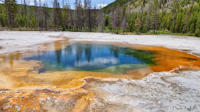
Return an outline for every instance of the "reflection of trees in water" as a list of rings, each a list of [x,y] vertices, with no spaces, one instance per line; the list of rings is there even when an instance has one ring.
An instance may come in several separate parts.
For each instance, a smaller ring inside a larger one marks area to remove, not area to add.
[[[10,67],[13,67],[14,63],[15,60],[19,60],[20,59],[22,54],[19,52],[15,53],[10,53],[9,55],[9,59]]]
[[[73,56],[72,53],[73,47],[75,50],[75,55],[76,53],[75,58],[76,63],[79,63],[81,59],[84,55],[85,53],[85,56],[88,62],[91,60],[92,50],[91,45],[88,44],[84,45],[78,44],[74,44],[76,45],[72,45],[68,46],[65,48],[61,50],[55,50],[56,59],[58,64],[60,64],[62,59],[61,60],[63,54],[64,56],[64,58],[69,58],[66,56],[69,56],[70,53],[72,57]],[[56,47],[57,47],[56,43],[55,46]],[[64,54],[61,53],[65,52],[64,53]],[[63,59],[65,60],[67,59],[65,59]]]
[[[88,62],[90,62],[92,53],[92,49],[91,51],[92,47],[91,49],[92,45],[88,44],[84,45],[76,44],[76,48],[75,46],[76,50],[75,48],[76,54],[76,61],[78,64],[82,56],[83,58],[84,54],[85,52],[85,56]]]
[[[79,63],[81,59],[82,58],[86,58],[87,61],[90,62],[92,57],[92,44],[75,44],[73,45],[67,46],[67,47],[61,50],[56,50],[55,52],[58,65],[59,63],[60,65],[62,58],[61,60],[63,54],[64,56],[64,58],[68,58],[67,56],[69,56],[69,54],[72,54],[74,48],[75,52],[75,59],[76,63]],[[110,51],[113,56],[117,58],[119,57],[119,50],[120,48],[114,46],[110,46]],[[55,43],[55,48],[58,47],[57,43],[56,45]],[[61,53],[64,52],[64,54]],[[63,59],[65,60],[67,59]]]
[[[86,58],[88,62],[90,62],[92,57],[92,44],[85,44],[83,45],[79,44],[74,45],[77,47],[75,47],[76,49],[75,48],[76,54],[76,61],[78,64],[82,56],[83,57],[85,53],[85,58]],[[118,58],[119,56],[119,50],[120,48],[114,46],[110,46],[110,50],[111,54],[113,54],[114,57]]]
[[[88,43],[84,49],[86,57],[88,62],[90,62],[92,53],[91,47],[90,43],[89,45]]]
[[[11,53],[10,55],[9,53],[9,62],[11,67],[13,67],[15,56],[15,55]]]
[[[76,62],[79,63],[80,59],[82,56],[83,50],[83,46],[82,45],[76,44],[76,51],[75,49],[76,53]]]
[[[57,64],[60,65],[62,60],[67,60],[67,58],[74,59],[73,61],[78,64],[82,60],[90,62],[92,59],[92,55],[93,47],[95,47],[95,44],[94,46],[91,44],[74,44],[60,50],[56,50],[55,52]],[[138,59],[139,60],[147,64],[154,64],[154,61],[152,60],[153,56],[152,57],[152,52],[147,51],[137,50],[126,48],[122,48],[114,46],[110,45],[112,46],[107,46],[105,50],[104,48],[103,50],[109,51],[109,54],[105,54],[116,58],[119,58],[120,54],[122,54],[126,55],[131,56]],[[58,47],[58,44],[57,46],[55,43],[55,47]],[[73,56],[75,57],[66,57],[68,56]],[[73,53],[73,49],[75,54],[75,56]],[[63,47],[61,46],[59,46],[59,47]],[[98,47],[97,50],[99,50]],[[64,59],[61,58],[63,57]],[[67,62],[62,62],[65,63]],[[96,55],[95,53],[94,55]]]
[[[72,57],[72,46],[70,45],[64,48],[66,49],[63,50],[64,54],[64,58],[63,56],[64,59],[62,59],[66,61],[63,63],[67,63],[67,61],[68,59],[66,58],[71,58],[67,56],[69,56],[69,53]]]
[[[119,56],[119,50],[120,48],[119,47],[111,46],[110,45],[110,50],[112,54],[113,54],[115,58],[118,58]]]
[[[60,65],[61,62],[61,56],[62,56],[62,44],[61,43],[55,43],[54,46],[55,47],[55,54],[56,54],[57,63]],[[60,50],[56,50],[56,49],[60,49]],[[61,48],[61,49],[60,48]]]
[[[72,54],[72,46],[70,46],[72,45],[68,46],[64,49],[66,55],[68,53],[71,54]]]
[[[56,50],[55,52],[57,59],[57,63],[60,64],[61,62],[62,51],[60,50]]]

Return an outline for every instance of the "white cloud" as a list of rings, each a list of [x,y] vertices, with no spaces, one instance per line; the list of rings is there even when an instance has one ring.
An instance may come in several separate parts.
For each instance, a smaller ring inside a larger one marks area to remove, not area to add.
[[[29,0],[29,5],[35,5],[33,0],[31,0],[30,2]]]
[[[29,0],[28,4],[31,5],[35,5],[34,0]],[[45,2],[45,0],[35,0],[37,1],[37,4],[39,4],[39,1],[41,1],[41,5],[43,5]]]
[[[4,3],[3,0],[0,0],[0,4],[3,4]]]
[[[97,8],[102,8],[108,5],[109,4],[97,4]]]
[[[77,62],[75,66],[77,67],[88,66],[88,65],[92,66],[99,65],[112,64],[117,64],[118,62],[119,61],[115,58],[112,57],[108,58],[97,58],[89,62],[87,61],[83,61],[78,63]]]

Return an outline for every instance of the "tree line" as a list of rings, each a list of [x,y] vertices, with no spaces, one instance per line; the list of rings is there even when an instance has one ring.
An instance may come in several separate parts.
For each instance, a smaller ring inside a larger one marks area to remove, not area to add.
[[[67,31],[65,30],[74,31],[96,31],[101,28],[99,28],[101,22],[97,22],[101,20],[103,16],[103,12],[100,11],[96,8],[91,6],[91,0],[84,0],[84,3],[81,2],[81,0],[75,0],[75,9],[72,9],[68,2],[67,1],[69,0],[62,0],[62,4],[59,3],[58,0],[54,0],[53,4],[53,8],[49,8],[47,4],[47,2],[41,2],[41,0],[37,1],[38,0],[34,0],[34,6],[28,6],[26,0],[23,0],[23,4],[18,4],[17,5],[16,0],[4,0],[4,4],[0,4],[0,26],[3,28],[22,30],[54,30]],[[97,16],[102,14],[102,17]]]
[[[105,11],[106,12],[110,15],[106,15],[105,22],[105,26],[107,30],[114,32],[125,32],[146,33],[176,33],[193,35],[200,36],[200,0],[116,0],[120,2],[117,4],[110,4],[112,5],[116,5],[111,8],[106,6]],[[139,8],[134,8],[136,9],[132,11],[130,7],[134,7],[138,6],[139,4]],[[139,1],[137,2],[132,2],[134,1]],[[129,3],[127,6],[127,1]],[[126,5],[122,5],[122,4],[126,4]],[[132,3],[132,5],[129,4]]]
[[[49,8],[45,1],[42,5],[41,1],[34,0],[34,6],[28,6],[25,0],[23,0],[23,4],[16,4],[16,0],[4,0],[4,4],[0,4],[0,26],[3,28],[22,30],[48,30],[71,31],[93,31],[110,32],[119,33],[134,32],[138,34],[141,33],[174,33],[189,34],[193,35],[200,36],[200,0],[117,0],[112,5],[116,6],[109,8],[109,12],[107,6],[106,8],[98,9],[91,5],[92,0],[84,0],[83,4],[80,0],[75,0],[75,5],[73,10],[67,1],[68,0],[62,0],[62,5],[56,0],[54,0],[53,8]],[[137,11],[131,10],[133,9],[129,8],[134,6],[138,6]],[[119,1],[119,4],[115,3]]]

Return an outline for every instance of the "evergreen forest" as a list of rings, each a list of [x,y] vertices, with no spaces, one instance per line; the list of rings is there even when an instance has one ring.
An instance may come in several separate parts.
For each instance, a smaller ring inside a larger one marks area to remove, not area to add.
[[[99,8],[91,5],[92,0],[75,0],[75,5],[73,9],[66,0],[62,0],[62,4],[56,0],[53,3],[53,7],[49,7],[44,1],[43,5],[41,1],[34,0],[34,6],[27,5],[27,1],[23,0],[23,4],[17,4],[16,0],[3,0],[0,6],[0,30],[39,31],[72,31],[95,32],[111,32],[119,34],[126,34],[130,33],[141,34],[172,34],[191,35],[200,37],[200,0],[117,0],[110,4],[105,7]]]

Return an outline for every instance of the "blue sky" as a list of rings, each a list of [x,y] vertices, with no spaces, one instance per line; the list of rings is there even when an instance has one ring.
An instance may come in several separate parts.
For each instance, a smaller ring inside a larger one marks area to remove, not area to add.
[[[96,6],[98,8],[105,6],[110,3],[116,0],[90,0],[92,1],[92,5],[93,7]],[[52,6],[54,0],[41,0],[42,3],[46,3],[45,2],[47,3],[49,7],[53,7]],[[75,0],[66,0],[64,1],[69,1],[69,3],[73,8]],[[32,5],[34,4],[34,0],[26,0],[27,2],[27,4]],[[21,1],[24,1],[22,0],[17,0],[17,3],[21,4]],[[61,3],[62,0],[57,0]],[[38,1],[40,0],[36,0]]]

